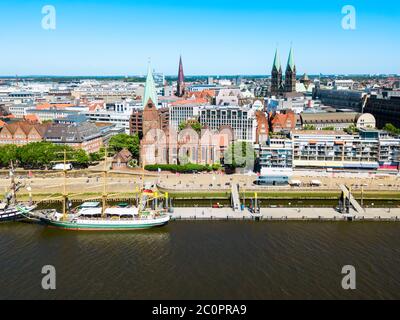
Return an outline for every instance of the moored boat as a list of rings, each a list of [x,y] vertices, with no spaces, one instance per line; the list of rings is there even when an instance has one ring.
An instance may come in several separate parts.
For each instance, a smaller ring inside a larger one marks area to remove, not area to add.
[[[5,222],[14,222],[23,220],[28,219],[31,213],[35,208],[35,206],[26,206],[21,204],[17,205],[9,205],[6,203],[0,203],[0,223]]]
[[[43,212],[40,220],[48,226],[58,228],[69,230],[96,231],[124,231],[146,229],[165,226],[170,220],[169,214],[164,210],[146,210],[139,212],[139,209],[135,207],[114,207],[106,208],[103,214],[103,209],[98,202],[97,206],[91,203],[85,203],[77,209],[76,213],[62,214],[55,211]]]
[[[17,198],[17,194],[18,190],[22,187],[20,183],[16,183],[13,163],[11,163],[11,169],[9,174],[11,179],[11,183],[10,192],[6,194],[4,201],[0,201],[0,223],[7,222],[13,222],[30,219],[30,213],[37,207],[34,205],[27,205],[20,203],[18,203]]]
[[[115,207],[107,206],[108,193],[107,192],[107,160],[105,160],[103,193],[102,202],[86,202],[73,210],[67,209],[68,195],[66,191],[66,180],[67,170],[64,170],[63,212],[60,213],[55,210],[43,211],[37,215],[41,222],[51,227],[69,230],[96,231],[122,231],[146,229],[165,226],[170,220],[170,216],[167,209],[164,209],[162,205],[160,207],[158,201],[160,197],[158,192],[142,186],[141,192],[138,192],[140,198],[135,207],[125,203]],[[64,155],[64,164],[66,161],[66,155]],[[150,209],[147,205],[151,203]],[[144,183],[144,176],[141,181]],[[168,201],[166,203],[168,207]]]

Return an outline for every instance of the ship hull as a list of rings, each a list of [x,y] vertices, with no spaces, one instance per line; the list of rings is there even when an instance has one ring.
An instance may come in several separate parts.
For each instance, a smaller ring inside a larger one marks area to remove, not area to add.
[[[30,208],[23,208],[17,209],[19,208],[11,208],[13,209],[0,210],[0,223],[11,222],[15,222],[22,221],[26,220],[29,213],[34,209]],[[23,210],[23,212],[20,211]]]
[[[92,221],[88,222],[80,221],[75,222],[65,221],[56,221],[44,218],[40,218],[41,222],[51,228],[55,228],[60,229],[74,231],[130,231],[150,229],[159,227],[163,227],[169,223],[169,217],[164,218],[156,219],[144,222],[145,221],[134,221],[130,222],[118,221]]]
[[[0,212],[0,223],[13,222],[15,222],[20,221],[25,219],[25,217],[18,212],[17,211],[14,211],[10,212]]]

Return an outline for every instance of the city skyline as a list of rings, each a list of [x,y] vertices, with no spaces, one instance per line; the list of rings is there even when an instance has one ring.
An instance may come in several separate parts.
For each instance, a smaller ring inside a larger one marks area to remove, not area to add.
[[[0,3],[0,9],[3,14],[0,20],[3,49],[0,55],[2,63],[0,70],[0,75],[103,76],[146,75],[147,59],[151,56],[153,68],[168,75],[175,75],[180,55],[184,59],[186,75],[269,75],[272,67],[274,52],[278,46],[283,65],[290,47],[294,49],[299,74],[398,74],[400,70],[400,61],[395,57],[400,48],[399,43],[394,41],[400,20],[400,3],[391,0],[383,7],[357,0],[352,3],[356,11],[356,30],[345,30],[342,26],[342,8],[349,3],[342,1],[332,1],[326,5],[313,0],[301,4],[291,1],[282,4],[257,0],[244,4],[237,1],[207,1],[184,4],[179,1],[171,1],[167,4],[155,0],[150,4],[141,0],[131,2],[123,0],[117,2],[101,1],[55,0],[50,3],[56,10],[56,30],[44,30],[41,25],[44,15],[41,10],[47,3],[33,0],[27,1],[16,0],[11,3]]]

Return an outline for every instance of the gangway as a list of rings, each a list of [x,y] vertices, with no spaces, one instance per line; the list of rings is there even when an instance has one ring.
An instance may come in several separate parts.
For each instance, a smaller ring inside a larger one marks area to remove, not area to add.
[[[349,202],[357,213],[361,214],[365,213],[365,211],[354,197],[347,186],[343,185],[340,185],[340,188],[342,192],[343,202],[345,205],[348,199]]]
[[[233,210],[236,212],[241,210],[241,205],[239,191],[239,185],[237,184],[232,184],[231,191],[231,199]]]

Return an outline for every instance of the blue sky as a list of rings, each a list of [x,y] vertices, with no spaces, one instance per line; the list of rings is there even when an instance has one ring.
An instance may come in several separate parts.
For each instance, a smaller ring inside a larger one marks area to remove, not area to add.
[[[179,55],[183,55],[185,74],[213,74],[217,75],[256,74],[270,74],[275,47],[280,48],[282,64],[286,65],[289,47],[293,43],[298,73],[400,73],[400,43],[399,39],[400,21],[400,0],[390,0],[379,2],[368,0],[308,0],[304,1],[234,0],[210,0],[194,1],[162,0],[49,0],[45,1],[29,0],[0,0],[0,75],[137,75],[146,73],[146,66],[149,56],[155,69],[166,74],[177,74]],[[57,11],[57,28],[51,31],[41,29],[42,9],[46,5],[53,5]],[[350,4],[356,8],[356,30],[343,30],[341,23],[343,16],[341,12],[343,6]]]

